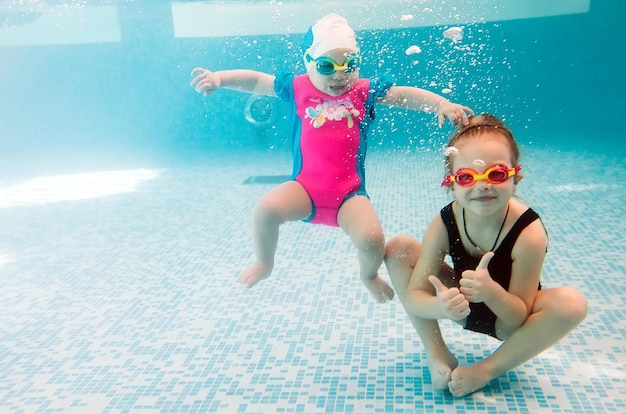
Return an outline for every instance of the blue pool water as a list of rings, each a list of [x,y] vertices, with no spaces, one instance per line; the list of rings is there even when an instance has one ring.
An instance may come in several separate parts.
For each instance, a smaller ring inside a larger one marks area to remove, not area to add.
[[[621,283],[626,274],[624,156],[625,37],[626,4],[620,0],[572,1],[588,9],[565,15],[534,0],[511,16],[494,1],[402,2],[404,8],[388,9],[375,2],[350,18],[362,39],[365,77],[391,72],[399,83],[440,91],[450,86],[449,98],[506,119],[521,143],[525,177],[517,192],[541,214],[551,237],[542,280],[545,286],[573,285],[589,299],[589,315],[582,325],[552,348],[490,383],[485,389],[461,400],[432,389],[422,346],[398,302],[376,305],[358,281],[356,254],[347,237],[337,229],[291,222],[283,227],[273,277],[247,291],[235,282],[237,273],[252,260],[250,221],[255,202],[272,187],[271,178],[291,172],[283,107],[271,100],[278,117],[262,128],[245,121],[244,109],[248,96],[225,90],[203,99],[188,86],[193,67],[303,70],[298,48],[304,27],[285,28],[332,11],[328,3],[315,15],[306,7],[320,2],[230,3],[231,17],[206,25],[224,34],[192,35],[194,19],[181,21],[181,9],[192,4],[209,7],[214,2],[114,1],[1,2],[0,6],[0,377],[0,413],[108,413],[133,412],[230,413],[417,413],[427,412],[626,413],[626,306]],[[405,232],[421,238],[427,223],[450,198],[437,187],[443,172],[440,149],[453,128],[438,129],[432,115],[379,107],[368,150],[368,189],[388,238]],[[483,358],[497,348],[498,341],[443,323],[444,336],[462,364]],[[282,33],[250,34],[262,26],[248,17],[268,8]],[[464,28],[465,38],[457,46],[441,38],[452,19]],[[404,27],[400,15],[414,14],[415,27]],[[422,48],[421,55],[404,54],[412,44]],[[295,9],[307,19],[288,18]]]

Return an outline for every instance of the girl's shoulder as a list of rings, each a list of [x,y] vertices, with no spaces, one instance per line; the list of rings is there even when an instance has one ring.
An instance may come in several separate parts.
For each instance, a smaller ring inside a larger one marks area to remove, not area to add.
[[[448,226],[446,225],[444,217],[440,214],[437,214],[431,221],[427,227],[423,239],[423,245],[428,245],[433,247],[437,250],[442,250],[447,253],[449,250]]]
[[[548,235],[543,223],[538,213],[528,206],[516,200],[511,206],[511,210],[514,214],[515,224],[521,228],[513,249],[513,254],[517,253],[522,255],[529,254],[545,254],[548,242]]]

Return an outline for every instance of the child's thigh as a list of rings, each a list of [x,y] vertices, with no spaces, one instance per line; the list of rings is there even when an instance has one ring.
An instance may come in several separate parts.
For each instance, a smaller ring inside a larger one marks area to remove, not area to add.
[[[312,201],[308,194],[302,185],[295,181],[288,181],[275,187],[263,196],[259,201],[256,208],[257,214],[271,214],[279,216],[285,220],[290,221],[298,220],[306,218],[310,216],[312,212]]]
[[[339,212],[337,214],[337,220],[342,227],[367,227],[381,230],[382,232],[382,228],[370,199],[363,195],[356,195],[346,200],[339,208]]]
[[[348,235],[352,242],[357,248],[362,253],[374,254],[382,256],[384,252],[385,241],[382,227],[368,198],[360,195],[348,199],[342,206],[339,211],[338,218],[338,222],[343,231]]]
[[[368,197],[361,195],[357,195],[350,198],[343,203],[340,208],[337,215],[338,223],[345,232],[351,235],[363,234],[382,235],[382,227],[375,211]]]

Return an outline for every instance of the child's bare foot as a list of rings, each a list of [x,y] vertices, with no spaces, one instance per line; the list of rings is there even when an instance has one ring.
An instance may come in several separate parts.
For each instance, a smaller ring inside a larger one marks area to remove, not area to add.
[[[239,274],[238,280],[242,284],[247,288],[251,287],[260,281],[265,279],[270,276],[272,269],[260,264],[257,264],[246,269]]]
[[[430,355],[427,357],[429,370],[433,387],[434,389],[439,390],[448,389],[452,373],[458,366],[458,361],[446,346],[446,348],[441,350],[440,355]]]
[[[474,392],[486,386],[493,378],[483,369],[477,365],[466,367],[459,367],[453,370],[448,388],[451,393],[456,397],[461,397]]]
[[[373,278],[361,279],[368,290],[376,300],[380,303],[384,303],[389,300],[392,300],[394,296],[394,292],[392,288],[381,278],[377,274]]]

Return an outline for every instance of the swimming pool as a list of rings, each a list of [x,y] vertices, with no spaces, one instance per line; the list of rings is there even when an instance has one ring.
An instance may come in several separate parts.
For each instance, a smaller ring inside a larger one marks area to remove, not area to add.
[[[250,217],[255,203],[271,186],[272,179],[289,173],[291,163],[281,105],[275,103],[279,116],[269,125],[255,126],[245,120],[246,96],[223,90],[208,99],[199,96],[188,87],[192,67],[302,70],[298,46],[317,2],[243,3],[246,13],[270,13],[276,33],[234,35],[226,30],[258,30],[232,1],[233,19],[211,26],[224,31],[219,37],[199,37],[182,10],[190,5],[212,7],[213,2],[54,2],[0,7],[0,203],[0,412],[205,412],[228,413],[439,412],[624,412],[626,388],[624,302],[619,285],[626,272],[623,175],[626,169],[620,146],[625,134],[622,105],[626,62],[621,51],[625,5],[617,1],[572,2],[589,9],[561,14],[538,6],[513,17],[490,1],[476,2],[508,18],[466,8],[466,2],[407,2],[404,9],[387,10],[382,2],[364,3],[377,18],[350,19],[361,23],[366,75],[392,72],[399,83],[434,89],[451,88],[450,98],[506,119],[520,140],[525,177],[518,191],[541,215],[551,236],[543,277],[545,286],[569,284],[583,291],[590,303],[589,315],[581,326],[548,351],[490,383],[485,389],[461,400],[432,391],[423,348],[397,300],[383,306],[374,303],[358,281],[355,253],[348,239],[337,229],[290,222],[282,229],[275,272],[270,279],[247,291],[235,283],[237,272],[251,261]],[[368,162],[368,189],[388,238],[403,232],[420,238],[431,217],[450,199],[438,186],[443,172],[440,149],[452,128],[437,129],[431,116],[380,107],[371,139]],[[499,343],[444,324],[445,337],[464,363],[489,354]],[[441,32],[453,22],[433,23],[427,13],[456,18],[466,37],[456,45],[442,39]],[[295,11],[307,17],[305,27],[281,28],[285,21],[296,27]],[[491,16],[474,24],[460,18],[470,12]],[[413,44],[423,49],[418,55],[404,53]],[[411,13],[416,27],[401,27]]]

